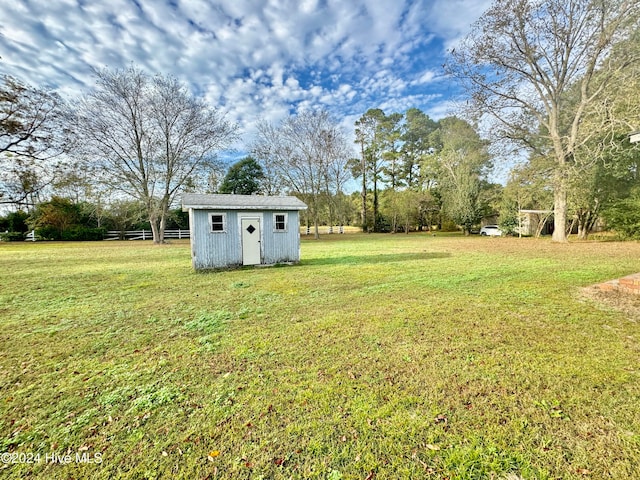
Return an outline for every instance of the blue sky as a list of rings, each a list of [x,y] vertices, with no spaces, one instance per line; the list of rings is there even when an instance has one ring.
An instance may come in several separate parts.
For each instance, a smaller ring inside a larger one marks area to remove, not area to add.
[[[402,112],[411,107],[418,107],[437,120],[449,113],[459,92],[455,83],[444,76],[442,69],[446,50],[455,44],[489,5],[489,0],[105,0],[0,0],[0,72],[13,75],[33,85],[51,87],[70,99],[94,86],[93,68],[120,68],[134,64],[148,72],[174,75],[240,125],[242,138],[238,148],[251,143],[256,122],[262,119],[277,122],[298,109],[324,107],[334,114],[351,134],[354,121],[370,108],[381,108],[386,112]]]

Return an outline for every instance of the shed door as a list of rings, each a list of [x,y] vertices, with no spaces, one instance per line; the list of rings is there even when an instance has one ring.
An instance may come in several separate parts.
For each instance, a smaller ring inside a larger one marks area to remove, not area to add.
[[[261,252],[260,239],[261,235],[260,228],[260,218],[241,218],[241,225],[242,255],[243,265],[255,265],[261,263]]]

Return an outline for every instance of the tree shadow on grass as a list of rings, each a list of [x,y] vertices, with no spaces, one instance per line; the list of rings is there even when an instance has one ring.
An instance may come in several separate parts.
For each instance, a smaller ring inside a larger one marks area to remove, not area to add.
[[[423,252],[419,253],[396,253],[382,254],[360,255],[348,255],[332,257],[327,257],[306,259],[302,259],[298,265],[302,266],[319,265],[354,265],[377,264],[403,262],[420,261],[445,258],[451,257],[451,253],[437,252]]]

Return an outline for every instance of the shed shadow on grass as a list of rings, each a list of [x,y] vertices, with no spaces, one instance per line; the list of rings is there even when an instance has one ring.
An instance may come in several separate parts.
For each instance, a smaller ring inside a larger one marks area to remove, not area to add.
[[[422,252],[420,253],[397,253],[366,255],[348,255],[332,257],[327,257],[306,259],[302,259],[298,264],[300,266],[325,265],[354,265],[375,264],[420,261],[452,257],[450,253],[438,252]]]

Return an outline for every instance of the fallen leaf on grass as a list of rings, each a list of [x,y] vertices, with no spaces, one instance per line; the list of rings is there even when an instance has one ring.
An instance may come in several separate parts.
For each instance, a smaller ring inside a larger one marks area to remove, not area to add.
[[[440,450],[440,447],[436,445],[430,444],[426,444],[426,447],[427,449],[435,451]]]
[[[448,420],[446,416],[447,415],[440,414],[438,415],[437,415],[435,419],[435,423],[442,423],[447,424]]]
[[[215,458],[219,456],[221,452],[217,450],[214,450],[209,453],[207,458],[208,458],[209,461],[214,461]]]

